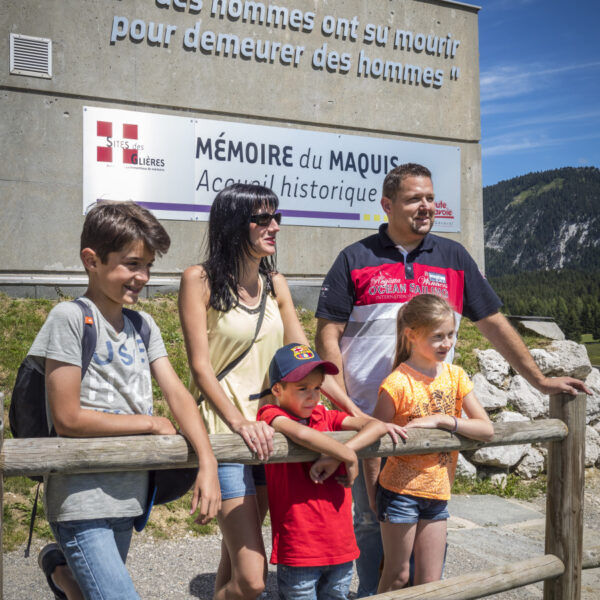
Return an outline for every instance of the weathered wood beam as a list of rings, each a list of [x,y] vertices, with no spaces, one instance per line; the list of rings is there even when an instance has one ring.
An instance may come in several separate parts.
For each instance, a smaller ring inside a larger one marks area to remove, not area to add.
[[[4,476],[37,475],[52,473],[72,473],[139,470],[193,466],[198,463],[193,451],[182,436],[140,436],[100,438],[62,438],[6,439],[0,455],[0,469]],[[541,421],[502,423],[495,426],[496,433],[490,442],[484,443],[454,435],[442,430],[411,429],[407,441],[394,446],[388,435],[359,453],[359,457],[417,454],[443,451],[476,449],[481,447],[561,440],[567,435],[567,428],[559,419],[550,419]],[[213,449],[219,462],[260,463],[238,436],[233,434],[210,435]],[[317,454],[293,443],[279,433],[274,438],[274,453],[269,462],[298,462],[316,459]],[[330,435],[341,441],[351,438],[355,432],[337,432]]]
[[[557,578],[544,584],[544,600],[579,600],[581,596],[581,582],[583,526],[585,435],[586,423],[586,395],[557,394],[550,397],[549,416],[561,420],[568,426],[568,436],[561,441],[557,441],[550,444],[548,455],[548,480],[547,487],[545,552],[556,556],[562,560],[565,566],[564,574]]]
[[[564,570],[564,566],[561,560],[550,554],[513,563],[507,564],[489,569],[404,589],[372,596],[370,600],[468,600],[487,596],[560,576]]]

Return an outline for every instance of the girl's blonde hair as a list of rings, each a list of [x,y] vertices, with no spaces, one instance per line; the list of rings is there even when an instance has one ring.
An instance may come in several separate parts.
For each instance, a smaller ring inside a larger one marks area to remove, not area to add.
[[[439,296],[430,294],[422,294],[414,297],[400,308],[397,317],[397,331],[396,350],[393,365],[394,370],[401,363],[409,359],[411,351],[411,345],[406,334],[406,329],[409,328],[414,331],[423,332],[431,331],[438,326],[451,314],[456,325],[454,311],[448,302]]]

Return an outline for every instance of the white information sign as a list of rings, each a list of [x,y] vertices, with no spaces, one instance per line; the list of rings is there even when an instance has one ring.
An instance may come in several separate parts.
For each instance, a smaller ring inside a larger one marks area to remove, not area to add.
[[[375,228],[386,219],[380,205],[381,190],[384,177],[394,166],[409,162],[421,163],[431,169],[436,191],[436,214],[435,231],[460,232],[460,149],[454,146],[257,125],[90,107],[84,107],[83,132],[83,210],[100,200],[132,200],[150,209],[158,218],[180,220],[207,220],[211,204],[217,192],[234,182],[257,183],[271,188],[279,197],[285,224],[333,227]]]

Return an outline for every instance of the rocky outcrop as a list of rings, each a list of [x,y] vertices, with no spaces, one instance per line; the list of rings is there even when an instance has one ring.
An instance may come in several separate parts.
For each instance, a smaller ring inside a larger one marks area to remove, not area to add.
[[[600,426],[600,370],[593,368],[591,372],[586,379],[586,386],[591,390],[592,395],[588,396],[586,410],[586,423],[589,425],[593,423],[598,423]]]
[[[480,401],[494,422],[523,421],[548,417],[549,397],[539,392],[522,377],[514,372],[504,358],[496,350],[476,351],[481,371],[473,376],[474,390]],[[531,354],[542,372],[548,376],[569,376],[584,380],[593,394],[587,397],[586,412],[586,444],[585,467],[600,466],[600,372],[591,366],[585,347],[572,341],[555,341],[546,348],[532,350]],[[501,484],[510,471],[526,479],[534,478],[545,470],[546,448],[540,445],[520,444],[516,445],[483,448],[460,457],[457,475],[484,477],[492,478]]]
[[[472,454],[471,461],[477,465],[507,469],[516,465],[521,459],[530,446],[528,445],[511,445],[507,446],[502,446],[481,448]],[[496,417],[495,422],[504,422],[529,421],[529,419],[517,412],[503,411]]]
[[[534,447],[529,447],[526,451],[522,459],[513,472],[523,479],[532,479],[539,475],[545,468],[545,458],[543,453],[538,449]]]
[[[588,467],[594,466],[597,463],[600,456],[600,434],[593,428],[587,425],[586,429],[585,466]]]
[[[592,367],[585,346],[569,340],[563,341],[554,341],[547,349],[548,353],[555,356],[558,360],[558,364],[549,370],[546,374],[550,376],[570,376],[578,379],[585,380],[592,371]]]
[[[549,405],[549,397],[541,393],[527,382],[524,378],[519,375],[515,375],[511,380],[508,391],[508,399],[518,412],[529,418],[536,418],[544,415],[548,413]]]
[[[478,398],[482,405],[486,410],[490,411],[506,407],[508,400],[508,396],[507,392],[499,388],[488,381],[482,373],[476,373],[473,378],[474,390]]]
[[[497,387],[505,390],[509,381],[510,365],[496,350],[474,350],[478,359],[481,374],[485,377],[485,379]]]

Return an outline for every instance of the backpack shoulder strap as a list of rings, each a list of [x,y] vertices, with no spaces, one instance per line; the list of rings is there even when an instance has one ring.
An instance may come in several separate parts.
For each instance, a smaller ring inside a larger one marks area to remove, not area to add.
[[[125,308],[123,308],[122,311],[125,316],[131,321],[136,331],[141,337],[145,347],[147,351],[148,350],[150,338],[150,327],[148,323],[144,317],[137,311]]]
[[[97,331],[94,322],[92,310],[86,303],[79,299],[76,299],[72,302],[78,305],[82,313],[83,325],[82,352],[81,379],[83,378],[88,368],[96,348],[97,338]],[[28,540],[24,554],[25,558],[29,557],[34,525],[37,511],[40,483],[38,483],[30,520]],[[56,435],[53,425],[48,435],[52,437]],[[45,403],[43,400],[43,420],[46,421]],[[11,402],[11,411],[13,406]]]
[[[76,299],[72,301],[78,305],[82,313],[83,323],[82,355],[81,378],[83,378],[88,368],[96,348],[97,340],[97,330],[94,321],[92,310],[86,303],[79,299]]]

